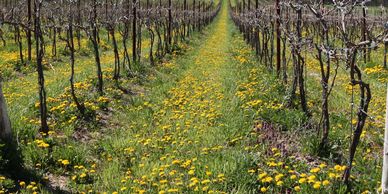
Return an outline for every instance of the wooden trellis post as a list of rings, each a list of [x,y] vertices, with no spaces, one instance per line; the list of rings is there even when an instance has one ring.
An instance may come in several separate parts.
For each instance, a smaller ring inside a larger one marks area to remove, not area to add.
[[[388,39],[385,39],[384,42],[384,68],[387,69],[387,58],[388,44]]]
[[[388,194],[388,85],[387,83],[387,87],[386,106],[386,113],[385,126],[384,145],[384,151],[383,161],[382,184],[382,194]]]

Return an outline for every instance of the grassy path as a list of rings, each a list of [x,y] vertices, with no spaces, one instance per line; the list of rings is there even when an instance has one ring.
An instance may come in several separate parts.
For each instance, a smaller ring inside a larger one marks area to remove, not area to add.
[[[286,89],[271,71],[260,65],[252,50],[244,41],[229,17],[227,1],[224,2],[221,12],[214,22],[201,32],[193,34],[189,45],[184,44],[185,55],[171,55],[171,60],[156,67],[145,67],[141,77],[123,81],[123,86],[135,91],[130,95],[123,94],[111,82],[113,55],[108,49],[101,56],[105,80],[106,95],[102,97],[96,96],[92,84],[95,72],[93,57],[85,56],[78,58],[76,65],[77,91],[89,109],[96,110],[96,121],[84,122],[74,114],[74,105],[68,93],[70,70],[65,61],[59,60],[54,68],[45,72],[52,132],[48,139],[35,135],[39,125],[35,104],[37,100],[37,74],[33,73],[4,82],[4,92],[8,102],[11,119],[26,168],[42,176],[42,180],[16,180],[21,187],[21,193],[32,193],[36,191],[44,193],[60,193],[47,190],[47,186],[74,193],[245,193],[345,193],[344,185],[340,184],[343,171],[346,167],[327,161],[308,161],[303,159],[305,154],[313,153],[315,132],[307,131],[299,132],[308,120],[300,110],[284,108],[283,103]],[[372,148],[364,144],[362,148],[368,155],[361,155],[353,171],[357,182],[356,193],[368,193],[379,184],[378,169],[369,169],[369,164],[376,161]],[[334,123],[332,135],[342,139],[346,126],[342,126],[341,114],[346,114],[345,94],[350,91],[345,76],[338,76],[338,85],[344,89],[343,93],[333,94],[335,110],[339,114]],[[317,74],[312,74],[307,81],[312,92],[320,90]],[[373,107],[372,115],[378,115],[375,120],[382,119],[382,110]],[[320,97],[318,93],[309,95],[309,106]],[[372,107],[380,106],[384,99],[372,100]],[[308,67],[315,71],[317,66],[309,59]],[[369,182],[359,181],[368,179],[373,176]],[[374,122],[377,127],[383,122]],[[0,184],[3,177],[0,172]],[[375,141],[370,138],[367,143]],[[379,71],[372,68],[368,71]]]
[[[98,110],[98,119],[103,119],[102,125],[79,125],[86,127],[81,129],[76,128],[78,121],[72,110],[72,102],[68,95],[70,68],[64,61],[45,72],[46,86],[50,111],[53,123],[49,125],[53,132],[47,140],[35,135],[39,125],[35,105],[38,100],[37,91],[37,77],[34,73],[4,82],[4,92],[7,99],[12,123],[18,138],[25,166],[43,177],[46,184],[71,193],[204,193],[257,193],[256,176],[248,172],[252,167],[255,156],[250,152],[255,144],[249,144],[253,139],[249,137],[253,124],[253,112],[243,110],[240,96],[236,95],[242,83],[246,82],[250,74],[250,70],[255,64],[251,50],[244,42],[228,15],[228,6],[225,0],[220,14],[213,23],[200,34],[194,34],[186,54],[176,57],[160,66],[150,69],[151,73],[146,75],[145,82],[127,81],[137,95],[115,97],[117,90],[106,82],[106,94],[103,98],[109,100],[109,110]],[[79,95],[88,106],[100,105],[99,98],[95,96],[91,84],[94,77],[95,66],[92,57],[81,57],[77,60],[75,71]],[[108,51],[101,56],[105,78],[111,77],[113,58]],[[27,186],[20,191],[28,193],[37,190],[43,193],[53,193],[38,182],[38,189],[34,189],[36,183],[26,179]],[[41,142],[49,143],[51,151],[41,146]]]
[[[99,180],[94,184],[95,190],[119,191],[146,192],[152,193],[177,192],[181,193],[204,192],[221,192],[246,193],[253,192],[249,186],[251,182],[247,172],[250,159],[245,147],[237,143],[245,135],[251,130],[251,119],[244,115],[235,96],[239,79],[245,71],[237,70],[237,62],[233,56],[236,46],[236,41],[242,45],[242,40],[232,35],[236,31],[228,16],[227,6],[225,3],[219,17],[211,27],[210,33],[205,35],[203,43],[198,49],[170,63],[172,69],[169,75],[161,74],[150,85],[150,91],[140,99],[134,99],[136,106],[132,107],[123,107],[121,112],[115,115],[116,119],[126,127],[117,130],[115,135],[104,139],[100,144],[107,153],[107,160],[100,165]]]

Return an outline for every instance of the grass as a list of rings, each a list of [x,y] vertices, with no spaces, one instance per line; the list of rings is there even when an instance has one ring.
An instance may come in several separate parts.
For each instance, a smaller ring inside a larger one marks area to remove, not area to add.
[[[109,125],[88,129],[87,133],[83,135],[92,139],[81,141],[73,137],[78,131],[73,130],[78,121],[67,126],[68,118],[62,118],[60,114],[72,114],[67,107],[72,105],[62,100],[68,100],[62,90],[67,86],[68,69],[64,65],[46,72],[47,90],[51,98],[50,108],[59,109],[59,113],[52,113],[59,117],[51,126],[53,131],[50,139],[43,139],[35,135],[38,125],[36,118],[35,103],[37,98],[34,94],[37,88],[34,81],[37,77],[33,74],[6,83],[5,92],[7,97],[16,96],[9,102],[11,118],[18,133],[22,133],[18,138],[23,139],[21,147],[26,166],[35,170],[43,175],[51,185],[59,186],[64,190],[75,192],[92,190],[97,191],[118,191],[125,188],[135,191],[142,191],[144,187],[156,192],[159,188],[145,187],[142,183],[143,176],[152,173],[152,168],[161,167],[161,159],[165,153],[181,152],[178,156],[182,162],[196,163],[197,167],[196,174],[201,175],[206,184],[206,168],[201,163],[209,163],[207,168],[215,168],[211,175],[220,182],[210,189],[228,190],[230,186],[225,183],[224,177],[240,170],[241,161],[233,156],[239,151],[234,149],[227,149],[227,157],[222,154],[225,145],[230,138],[230,134],[236,135],[238,129],[245,126],[245,130],[249,130],[250,123],[238,118],[238,111],[235,100],[232,101],[234,106],[233,113],[221,118],[218,108],[226,112],[231,110],[229,104],[221,103],[217,100],[225,95],[229,98],[233,97],[233,87],[224,92],[223,79],[231,77],[226,65],[234,66],[230,58],[224,58],[224,54],[228,54],[228,40],[232,37],[226,31],[235,30],[227,19],[227,13],[224,6],[223,16],[212,26],[214,30],[208,29],[204,40],[197,40],[193,43],[195,49],[189,50],[186,55],[165,64],[147,77],[151,81],[139,86],[139,96],[129,96],[119,100],[111,100],[109,105],[114,111],[109,112]],[[185,113],[183,118],[176,118],[175,108],[163,110],[164,100],[169,99],[173,105],[183,94],[170,94],[174,87],[189,91],[195,90],[197,98],[188,95],[186,100],[195,100],[202,104],[195,105],[193,112]],[[93,86],[89,84],[94,67],[91,60],[86,58],[77,62],[76,74],[81,82],[80,95],[85,95],[84,100],[90,100],[92,105],[98,105],[93,95],[87,95],[88,91],[92,90]],[[187,130],[175,137],[165,137],[172,134],[163,131],[162,123],[168,125],[172,122],[176,124],[189,125]],[[160,150],[148,145],[161,144],[164,138],[174,139],[181,144],[189,144],[182,147],[168,146]],[[207,149],[212,150],[216,150],[210,156],[195,160],[196,155]],[[187,176],[181,189],[191,190],[197,187],[188,187],[190,181]],[[157,112],[166,112],[172,119],[157,118]],[[104,73],[112,71],[107,65],[112,61],[104,61]],[[132,175],[130,179],[133,184],[123,183],[130,171]],[[189,169],[179,168],[180,174],[190,172]],[[27,183],[28,189],[22,191],[29,191],[36,185]],[[225,84],[233,86],[235,80],[227,80]],[[66,180],[64,185],[57,185],[62,178]],[[48,191],[42,185],[39,189],[44,193]],[[45,143],[50,144],[50,153],[45,147]],[[211,87],[219,88],[215,95]],[[125,153],[134,148],[136,153]],[[232,189],[242,189],[247,186],[240,186]],[[224,166],[218,166],[219,162],[224,162]],[[200,94],[204,88],[208,92]],[[27,119],[19,120],[21,115]],[[147,138],[151,133],[154,138]],[[23,129],[26,124],[31,126]],[[109,91],[107,97],[112,97]],[[216,68],[223,70],[219,73]],[[186,168],[195,166],[190,164]],[[133,170],[126,169],[131,166]],[[194,144],[195,150],[191,151]],[[108,84],[107,90],[111,90]],[[192,122],[192,126],[186,122]],[[208,80],[209,76],[214,79]],[[99,111],[99,107],[94,108]]]
[[[76,69],[77,83],[77,93],[94,115],[93,120],[85,121],[79,119],[68,92],[69,67],[64,61],[55,63],[54,68],[45,72],[49,99],[51,133],[48,138],[42,138],[37,131],[39,126],[37,107],[37,78],[34,72],[5,81],[5,90],[14,131],[26,169],[38,176],[23,180],[12,180],[7,172],[1,172],[0,182],[3,191],[16,190],[21,193],[57,193],[61,192],[78,193],[254,193],[262,192],[273,193],[299,192],[304,193],[345,193],[346,187],[340,182],[344,167],[337,157],[343,158],[348,144],[347,130],[349,123],[346,101],[349,94],[346,79],[346,71],[340,71],[337,93],[333,94],[331,107],[333,128],[330,138],[333,143],[328,156],[319,158],[316,154],[316,132],[305,128],[308,120],[301,110],[284,108],[283,103],[288,88],[280,83],[275,74],[260,64],[249,46],[247,46],[228,16],[228,5],[224,2],[221,13],[212,24],[201,33],[194,34],[189,45],[183,45],[185,51],[183,55],[173,56],[156,67],[145,69],[144,77],[121,81],[123,86],[131,88],[133,95],[124,94],[115,87],[111,77],[113,56],[109,50],[103,50],[102,61],[106,84],[104,97],[97,97],[94,86],[94,65],[92,56],[77,57]],[[366,154],[358,154],[353,179],[354,185],[353,192],[358,193],[375,190],[379,187],[381,158],[377,157],[381,148],[380,123],[374,122],[368,127],[360,149]],[[374,88],[382,88],[385,74],[372,63],[364,67]],[[383,118],[381,108],[384,91],[377,90],[371,114],[379,121]],[[309,75],[307,81],[308,91],[320,91],[319,80],[313,75]],[[319,92],[307,94],[311,105],[319,106]],[[313,73],[317,71],[313,58],[309,58],[307,67]],[[317,119],[319,109],[313,109],[313,116]],[[1,52],[7,53],[12,48],[2,48]]]

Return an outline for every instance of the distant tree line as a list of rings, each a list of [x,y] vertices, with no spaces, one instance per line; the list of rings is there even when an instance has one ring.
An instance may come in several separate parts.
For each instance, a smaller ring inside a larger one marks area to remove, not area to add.
[[[384,6],[388,6],[388,0],[371,0],[370,2],[366,3],[368,6],[378,6],[382,5]],[[331,0],[324,0],[325,2],[325,3],[329,4],[333,4],[333,1]],[[352,0],[355,2],[358,0]],[[307,2],[309,1],[304,1]]]

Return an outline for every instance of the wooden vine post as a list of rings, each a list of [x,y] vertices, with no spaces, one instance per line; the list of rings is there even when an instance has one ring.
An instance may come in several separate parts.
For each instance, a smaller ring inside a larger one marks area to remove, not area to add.
[[[137,41],[137,9],[137,0],[133,0],[132,7],[133,16],[132,29],[132,48],[133,62],[136,63],[137,59],[137,47],[136,49]]]
[[[280,76],[281,60],[281,50],[280,33],[281,33],[280,28],[280,0],[276,0],[276,26],[275,24],[276,32],[276,65],[277,75]]]
[[[362,33],[361,31],[362,35],[362,41],[366,41],[367,40],[367,36],[366,32],[367,28],[366,19],[366,10],[365,6],[363,6],[362,11]],[[368,62],[367,61],[367,52],[366,45],[363,49],[363,55],[364,63]]]
[[[388,39],[385,39],[384,42],[384,68],[387,69],[387,58],[388,44]]]
[[[172,53],[172,4],[171,0],[169,0],[168,3],[168,33],[167,37],[168,45],[169,49],[168,47],[168,52]]]
[[[383,164],[382,181],[382,194],[388,194],[388,85],[387,83],[387,87],[386,106],[386,112],[385,127],[384,146]]]
[[[31,30],[30,27],[31,29],[32,19],[32,10],[31,6],[32,8],[31,1],[33,0],[28,0],[27,3],[27,9],[28,21],[28,25],[29,29],[28,27],[26,34],[27,38],[28,56],[28,61],[31,61],[32,57],[32,37],[31,39],[32,34]]]

